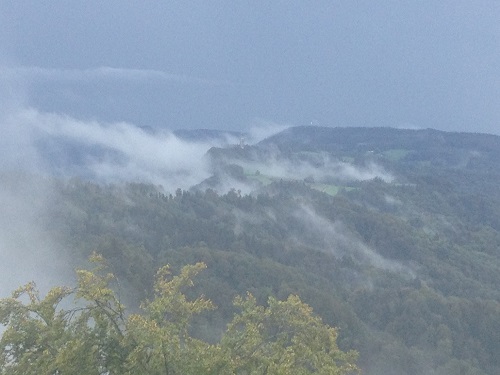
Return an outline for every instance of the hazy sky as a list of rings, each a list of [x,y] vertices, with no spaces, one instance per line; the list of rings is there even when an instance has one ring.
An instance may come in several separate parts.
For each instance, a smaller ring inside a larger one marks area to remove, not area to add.
[[[0,76],[2,108],[14,104],[66,114],[81,120],[126,121],[139,125],[171,128],[211,128],[243,130],[257,119],[293,125],[316,124],[326,126],[386,126],[500,133],[500,0],[332,1],[166,1],[92,0],[78,1],[0,0]]]

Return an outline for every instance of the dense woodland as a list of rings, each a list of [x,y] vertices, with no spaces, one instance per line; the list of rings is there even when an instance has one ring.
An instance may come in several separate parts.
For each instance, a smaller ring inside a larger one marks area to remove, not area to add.
[[[140,301],[155,299],[155,272],[167,264],[175,275],[186,265],[202,262],[208,267],[197,276],[195,285],[185,292],[188,298],[194,299],[202,295],[218,308],[194,316],[187,329],[196,340],[212,345],[223,342],[228,325],[241,310],[232,303],[237,296],[253,295],[256,305],[270,307],[269,301],[286,301],[290,295],[299,295],[327,325],[336,327],[338,347],[345,352],[353,350],[359,353],[357,364],[364,374],[444,375],[448,374],[491,375],[500,373],[500,194],[500,176],[494,163],[500,151],[498,137],[425,131],[415,132],[384,129],[361,130],[296,128],[254,146],[214,149],[209,152],[214,164],[214,176],[193,189],[170,192],[157,185],[137,182],[122,184],[105,184],[78,178],[52,178],[53,199],[40,218],[44,231],[64,247],[74,267],[81,267],[93,252],[103,255],[118,280],[117,292],[133,312],[139,311]],[[276,178],[260,170],[249,170],[248,166],[267,159],[272,151],[276,159],[322,167],[318,153],[354,166],[380,165],[395,178],[389,180],[378,178],[344,180],[333,175],[311,178]],[[234,189],[225,192],[217,191],[217,183],[228,178],[251,186],[249,193]]]

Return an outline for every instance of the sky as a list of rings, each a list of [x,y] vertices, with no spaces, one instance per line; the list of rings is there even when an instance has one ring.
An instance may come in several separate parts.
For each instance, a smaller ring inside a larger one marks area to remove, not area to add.
[[[80,121],[123,122],[156,128],[179,129],[211,128],[243,131],[258,120],[290,125],[351,126],[382,126],[412,128],[432,128],[450,131],[500,133],[500,0],[333,1],[168,1],[94,0],[78,1],[0,0],[0,109],[4,112],[16,107],[31,108],[44,113],[64,114]]]

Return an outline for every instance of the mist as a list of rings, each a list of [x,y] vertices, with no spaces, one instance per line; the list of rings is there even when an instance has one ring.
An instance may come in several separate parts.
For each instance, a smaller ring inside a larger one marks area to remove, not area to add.
[[[51,182],[38,176],[12,172],[8,173],[2,172],[0,176],[0,205],[2,209],[2,215],[0,215],[0,256],[2,260],[0,264],[0,297],[8,296],[14,289],[31,281],[35,281],[42,292],[46,292],[51,286],[72,283],[73,279],[72,273],[68,266],[71,262],[65,254],[67,254],[44,228],[47,218],[46,209],[54,198]]]
[[[275,181],[304,181],[314,188],[318,188],[322,185],[329,186],[346,186],[355,182],[379,179],[386,183],[393,183],[398,178],[394,174],[375,162],[368,160],[362,164],[343,161],[324,153],[311,154],[306,156],[300,155],[283,155],[271,145],[266,145],[266,150],[256,151],[250,147],[247,157],[224,157],[216,162],[227,165],[240,167],[246,177],[231,172],[231,168],[217,172],[217,184],[209,186],[220,193],[224,193],[233,188],[245,194],[251,194],[257,191],[262,187]]]
[[[208,177],[210,172],[204,154],[214,143],[186,142],[165,131],[157,134],[151,134],[133,125],[125,123],[103,123],[95,121],[82,121],[63,114],[47,113],[11,101],[10,105],[4,105],[0,114],[0,127],[2,131],[0,146],[3,152],[0,161],[0,204],[2,208],[0,219],[0,297],[8,296],[17,287],[33,280],[37,282],[41,291],[46,291],[52,286],[74,284],[74,275],[69,266],[75,261],[67,258],[67,252],[45,225],[50,221],[49,208],[58,197],[54,185],[54,178],[67,179],[71,177],[79,177],[101,183],[145,182],[161,186],[166,192],[179,188],[186,189]]]
[[[35,66],[13,66],[0,68],[0,78],[2,81],[13,80],[26,80],[33,83],[48,82],[70,82],[93,83],[105,81],[116,81],[137,82],[145,84],[164,82],[174,82],[188,84],[198,84],[202,85],[219,84],[228,84],[225,82],[220,82],[207,80],[185,75],[174,74],[159,70],[149,69],[132,69],[103,66],[95,68],[85,69],[62,69],[46,68]]]
[[[45,213],[51,200],[58,199],[51,185],[53,177],[64,179],[78,177],[106,184],[118,184],[130,182],[141,182],[153,184],[168,194],[179,188],[186,190],[203,182],[214,173],[206,154],[211,147],[221,147],[240,142],[234,136],[228,135],[224,138],[207,141],[187,141],[177,137],[171,131],[147,131],[133,124],[122,122],[111,123],[78,119],[65,114],[44,112],[35,108],[18,104],[6,107],[0,118],[3,134],[0,145],[5,152],[0,164],[3,178],[0,200],[5,208],[0,231],[0,242],[2,251],[5,282],[1,282],[2,293],[32,278],[48,283],[67,280],[59,276],[57,258],[62,266],[64,262],[59,256],[61,250],[56,240],[43,230],[43,220],[50,220]],[[293,161],[273,155],[265,160],[251,162],[234,160],[246,170],[259,173],[275,180],[279,179],[302,180],[312,177],[316,181],[324,181],[332,178],[341,181],[359,181],[376,178],[389,182],[395,177],[377,164],[355,165],[331,159],[325,154],[315,161],[297,160]],[[357,249],[358,253],[378,267],[397,268],[360,244],[354,246],[353,241],[339,231],[337,224],[326,223],[314,215],[310,210],[303,209],[303,218],[311,228],[333,238],[345,248],[348,242]],[[255,143],[290,126],[257,120],[249,127],[245,144]],[[221,195],[232,189],[250,194],[259,188],[259,184],[251,183],[223,175],[216,189]]]
[[[0,115],[0,125],[2,132],[0,143],[3,155],[0,161],[0,200],[3,210],[0,220],[0,254],[2,258],[0,285],[0,295],[5,296],[21,284],[35,279],[45,291],[52,285],[73,283],[73,277],[66,266],[72,262],[63,256],[65,252],[55,238],[45,230],[50,204],[59,198],[53,185],[55,177],[64,180],[74,176],[105,184],[118,184],[130,182],[141,182],[153,184],[166,193],[172,193],[179,188],[186,190],[208,178],[212,172],[206,154],[209,148],[216,146],[221,147],[231,143],[237,144],[240,140],[230,135],[215,140],[196,142],[183,140],[167,130],[150,132],[130,123],[122,122],[113,123],[81,120],[65,114],[45,112],[23,104],[23,100],[5,100]],[[255,142],[282,129],[280,125],[268,125],[258,121],[251,126],[247,141]],[[223,187],[224,193],[233,188],[245,188],[233,180]],[[18,85],[13,92],[22,93]],[[8,97],[8,90],[4,87],[3,94]]]
[[[208,177],[209,171],[204,155],[214,143],[194,142],[186,142],[176,137],[170,132],[151,134],[136,126],[126,123],[102,123],[95,121],[82,121],[62,114],[44,113],[32,108],[25,108],[8,115],[4,121],[5,136],[3,140],[8,156],[3,164],[12,167],[49,173],[55,172],[66,177],[76,175],[87,177],[105,183],[132,181],[138,181],[161,185],[168,191],[173,191],[177,188],[186,189]]]
[[[410,278],[414,278],[415,274],[410,268],[397,261],[385,258],[374,249],[363,243],[361,239],[357,237],[340,221],[332,222],[316,213],[312,207],[305,205],[301,205],[295,212],[295,216],[303,225],[303,233],[306,233],[306,237],[316,238],[317,249],[333,254],[337,259],[348,255],[361,262],[382,270],[400,274]]]
[[[252,213],[237,209],[231,211],[235,218],[234,231],[237,236],[243,233],[252,233],[256,227],[266,228],[276,226],[287,233],[287,239],[293,243],[300,244],[305,248],[312,249],[329,254],[340,260],[345,257],[351,258],[357,262],[379,270],[385,271],[400,275],[402,278],[410,280],[416,277],[415,271],[411,267],[393,259],[384,258],[377,250],[364,243],[360,236],[351,230],[340,220],[333,221],[326,218],[317,213],[313,206],[305,202],[303,198],[296,196],[296,203],[282,208],[283,212],[278,213],[270,206],[260,211]],[[372,282],[364,276],[356,279],[364,279],[363,283],[370,286]]]
[[[301,180],[312,177],[316,181],[324,181],[329,179],[333,179],[341,181],[364,181],[379,178],[386,182],[393,182],[394,176],[382,167],[374,163],[370,163],[362,166],[331,159],[325,155],[321,163],[315,164],[305,161],[292,161],[285,159],[271,158],[264,162],[241,162],[241,165],[246,169],[253,171],[258,171],[263,174],[275,177],[281,179],[294,179]]]

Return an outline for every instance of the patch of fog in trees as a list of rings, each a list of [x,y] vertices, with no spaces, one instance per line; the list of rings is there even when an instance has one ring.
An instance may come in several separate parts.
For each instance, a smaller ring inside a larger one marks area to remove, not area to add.
[[[270,154],[266,155],[266,160],[253,161],[233,160],[227,160],[226,162],[242,166],[242,168],[250,173],[257,173],[277,179],[293,179],[298,180],[311,179],[317,182],[330,180],[345,181],[366,181],[378,178],[386,182],[391,182],[395,179],[392,174],[376,163],[370,162],[365,165],[356,165],[331,158],[327,155],[320,155],[321,160],[292,160],[283,157],[278,154]]]
[[[32,108],[19,106],[11,108],[2,114],[1,121],[3,135],[0,145],[6,151],[1,163],[2,178],[0,202],[4,208],[1,220],[0,237],[3,276],[2,290],[8,289],[35,278],[43,283],[61,279],[58,274],[59,262],[64,263],[60,257],[57,242],[52,235],[43,230],[43,220],[50,220],[44,212],[51,199],[57,199],[49,181],[40,176],[56,174],[65,178],[76,176],[86,177],[106,183],[115,183],[136,181],[161,185],[166,192],[174,192],[177,188],[188,189],[211,176],[211,168],[205,156],[210,147],[222,145],[216,142],[187,142],[168,132],[151,133],[128,123],[100,123],[96,121],[82,121],[62,114],[44,113]],[[311,177],[319,181],[332,177],[341,180],[364,180],[377,178],[392,182],[393,176],[375,163],[360,166],[331,159],[323,154],[321,161],[289,160],[276,155],[257,162],[236,161],[243,169],[259,171],[263,174],[277,178],[302,180]],[[341,224],[326,222],[311,210],[302,206],[300,216],[306,229],[324,239],[324,249],[336,253],[354,248],[356,254],[379,268],[402,271],[403,267],[396,263],[385,259],[341,229]],[[246,180],[225,175],[220,179],[217,189],[222,194],[234,188],[244,194],[252,192],[257,186]],[[256,141],[285,128],[275,124],[261,123],[249,130],[249,141]],[[231,142],[227,139],[218,142]]]
[[[309,244],[313,243],[319,250],[326,251],[339,258],[349,256],[358,261],[369,264],[374,267],[387,271],[400,274],[413,279],[415,276],[414,272],[408,267],[399,262],[390,259],[386,259],[375,250],[371,248],[350,232],[348,228],[339,221],[333,222],[317,214],[313,208],[305,205],[300,205],[295,212],[295,218],[302,224],[300,235],[296,237],[297,241],[303,241],[307,239]]]
[[[251,213],[240,210],[232,210],[235,219],[234,230],[235,234],[239,235],[245,232],[251,233],[255,227],[269,228],[273,226],[281,227],[286,226],[286,232],[289,241],[300,244],[305,248],[309,248],[329,253],[339,259],[349,257],[358,262],[369,265],[378,269],[398,274],[407,279],[413,279],[417,276],[410,267],[400,262],[383,257],[377,251],[366,244],[340,221],[331,221],[320,215],[309,205],[298,203],[294,206],[284,208],[285,213],[277,214],[272,208],[268,207],[256,213]]]
[[[45,222],[50,219],[47,208],[57,199],[53,176],[68,178],[77,176],[104,183],[116,183],[136,181],[161,185],[166,192],[174,192],[177,188],[187,189],[209,177],[211,172],[205,154],[211,146],[220,146],[225,142],[238,142],[233,139],[224,139],[208,142],[187,142],[168,132],[152,134],[133,125],[125,123],[102,123],[95,121],[82,121],[63,114],[47,113],[22,105],[22,100],[1,107],[0,122],[2,132],[0,146],[3,151],[0,163],[0,204],[2,208],[0,219],[0,254],[2,261],[0,265],[0,295],[5,296],[20,285],[35,279],[42,291],[48,290],[52,285],[73,283],[72,277],[65,274],[68,262],[62,255],[69,252],[60,250],[56,233],[48,233]],[[280,128],[271,125],[266,129],[253,127],[248,137],[254,141]],[[235,181],[229,181],[223,189],[239,188]]]

